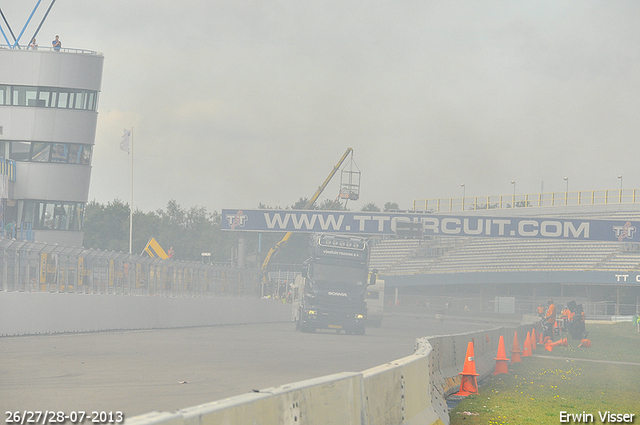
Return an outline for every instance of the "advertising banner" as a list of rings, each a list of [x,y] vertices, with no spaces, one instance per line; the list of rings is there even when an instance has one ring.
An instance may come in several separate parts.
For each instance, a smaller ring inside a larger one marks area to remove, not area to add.
[[[395,235],[397,224],[407,222],[420,223],[424,236],[446,236],[508,238],[525,238],[567,240],[640,242],[640,236],[637,231],[640,226],[640,222],[623,220],[606,220],[572,219],[557,217],[503,217],[456,215],[445,215],[425,213],[394,213],[326,211],[280,210],[249,210],[223,209],[222,214],[222,230],[264,232],[343,233],[357,235]]]

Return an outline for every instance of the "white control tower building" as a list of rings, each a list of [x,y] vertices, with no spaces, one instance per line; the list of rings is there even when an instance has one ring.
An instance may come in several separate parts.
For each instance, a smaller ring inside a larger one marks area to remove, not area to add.
[[[15,182],[10,182],[2,197],[2,223],[18,230],[30,240],[81,247],[83,238],[83,223],[90,182],[92,157],[96,131],[98,96],[100,92],[104,57],[93,51],[65,48],[39,47],[35,48],[0,44],[0,157],[15,161]]]

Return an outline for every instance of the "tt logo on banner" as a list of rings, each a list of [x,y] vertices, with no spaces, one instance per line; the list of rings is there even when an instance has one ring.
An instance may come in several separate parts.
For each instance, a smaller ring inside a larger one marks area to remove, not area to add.
[[[247,221],[248,216],[244,214],[240,209],[236,214],[232,214],[226,215],[226,218],[231,229],[235,229],[237,227],[245,227],[246,219]]]
[[[636,226],[631,226],[631,222],[627,222],[624,226],[613,226],[613,230],[617,239],[621,241],[626,238],[627,239],[632,239],[634,234],[636,230]]]

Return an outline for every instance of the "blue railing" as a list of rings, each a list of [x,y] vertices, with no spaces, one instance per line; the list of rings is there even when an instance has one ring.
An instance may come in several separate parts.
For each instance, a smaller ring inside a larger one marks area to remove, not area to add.
[[[17,225],[13,222],[5,223],[3,218],[0,222],[0,235],[6,238],[32,242],[34,241],[34,232],[32,229],[32,223],[21,223]]]

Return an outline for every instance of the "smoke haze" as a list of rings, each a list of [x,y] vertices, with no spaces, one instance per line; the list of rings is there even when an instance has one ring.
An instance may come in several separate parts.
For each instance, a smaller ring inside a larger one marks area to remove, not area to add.
[[[123,128],[134,128],[135,206],[145,211],[164,207],[170,198],[187,207],[199,205],[215,211],[224,208],[255,208],[259,202],[272,206],[289,206],[301,197],[310,197],[348,146],[353,148],[362,176],[361,200],[348,206],[357,210],[368,202],[397,202],[401,208],[410,208],[414,199],[462,196],[462,182],[467,196],[511,194],[514,179],[517,193],[564,191],[568,176],[569,190],[619,189],[622,175],[625,189],[640,187],[633,159],[640,127],[640,25],[640,3],[633,1],[446,2],[428,1],[373,1],[251,2],[195,0],[188,2],[63,0],[56,3],[38,36],[39,45],[48,46],[57,33],[65,47],[90,49],[104,53],[105,61],[90,197],[100,202],[129,198],[129,161],[118,145]],[[34,6],[15,1],[1,6],[16,35]],[[47,6],[42,4],[20,43],[27,44]],[[339,178],[334,180],[323,196],[336,198]]]

